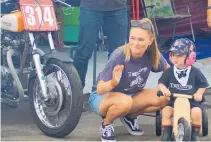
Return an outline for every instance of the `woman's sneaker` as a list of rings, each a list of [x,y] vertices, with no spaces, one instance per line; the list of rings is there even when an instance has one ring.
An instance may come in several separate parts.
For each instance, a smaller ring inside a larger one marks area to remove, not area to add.
[[[139,125],[138,124],[138,118],[132,119],[127,116],[120,118],[121,121],[124,125],[128,131],[131,135],[143,135],[144,133],[144,131],[140,129]]]
[[[115,142],[116,140],[114,134],[114,129],[112,125],[111,124],[103,125],[103,122],[100,129],[101,133],[101,140],[104,142]]]

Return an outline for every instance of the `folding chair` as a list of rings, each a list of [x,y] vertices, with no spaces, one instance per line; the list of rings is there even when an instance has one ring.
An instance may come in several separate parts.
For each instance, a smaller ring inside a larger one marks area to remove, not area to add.
[[[193,29],[191,17],[193,16],[190,13],[190,11],[189,4],[181,5],[177,5],[175,8],[174,0],[141,0],[141,4],[143,9],[144,15],[146,17],[152,19],[155,29],[156,35],[158,39],[158,42],[162,42],[163,39],[162,38],[159,33],[159,27],[165,26],[164,27],[168,26],[172,24],[173,26],[172,41],[174,40],[176,32],[176,25],[180,22],[186,19],[189,19],[190,28],[192,36],[193,41],[195,41],[194,31]],[[178,13],[177,9],[186,6],[187,8],[187,12],[183,13]]]

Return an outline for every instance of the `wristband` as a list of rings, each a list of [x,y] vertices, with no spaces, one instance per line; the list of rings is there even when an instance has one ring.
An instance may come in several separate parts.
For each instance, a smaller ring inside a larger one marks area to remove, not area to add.
[[[117,86],[117,82],[116,81],[112,79],[110,83],[113,88]]]
[[[207,11],[207,15],[210,14],[211,14],[211,9],[208,9]]]
[[[208,5],[207,10],[211,9],[211,6],[209,6]]]

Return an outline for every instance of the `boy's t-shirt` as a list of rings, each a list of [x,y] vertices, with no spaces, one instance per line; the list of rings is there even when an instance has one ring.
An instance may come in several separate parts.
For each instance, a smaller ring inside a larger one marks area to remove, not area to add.
[[[138,91],[142,90],[146,84],[150,71],[157,72],[163,71],[166,67],[167,62],[162,55],[161,57],[160,55],[160,63],[158,69],[153,69],[152,64],[149,59],[149,56],[146,51],[145,54],[139,59],[135,59],[131,57],[130,61],[125,61],[125,57],[124,52],[122,47],[115,49],[111,55],[108,62],[107,63],[102,72],[98,75],[97,82],[100,80],[107,81],[111,80],[113,75],[113,70],[116,65],[124,65],[124,68],[120,82],[112,91],[115,92],[119,92],[132,95]]]
[[[196,91],[200,88],[205,88],[209,86],[209,85],[206,78],[205,77],[199,69],[193,66],[191,66],[191,69],[189,73],[189,77],[187,83],[188,84],[183,85],[179,83],[179,82],[176,78],[174,74],[174,66],[173,66],[169,68],[162,74],[162,75],[159,80],[158,83],[162,83],[163,84],[169,89],[171,93],[176,93],[192,95],[196,93]]]

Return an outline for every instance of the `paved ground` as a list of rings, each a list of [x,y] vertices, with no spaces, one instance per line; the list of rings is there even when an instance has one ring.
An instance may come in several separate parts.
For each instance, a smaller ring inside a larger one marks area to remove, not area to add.
[[[4,141],[100,141],[99,128],[101,121],[100,117],[91,112],[89,108],[86,108],[87,111],[83,113],[80,122],[76,128],[71,134],[64,138],[60,139],[56,139],[45,136],[37,127],[31,115],[28,102],[23,102],[17,109],[13,109],[2,104],[1,113],[1,139]],[[132,136],[128,134],[119,120],[115,121],[114,123],[116,136],[118,141],[155,141],[159,139],[155,134],[155,119],[152,117],[140,116],[140,124],[141,128],[145,130],[145,136]],[[207,77],[211,77],[211,69],[210,62],[205,61],[202,63],[196,63],[196,66],[200,67],[204,72]],[[89,66],[89,68],[87,80],[87,84],[84,91],[87,92],[91,90],[92,84],[92,66],[93,64],[91,59]],[[98,73],[105,63],[107,59],[107,53],[98,53],[98,62],[97,71]],[[147,88],[155,88],[157,80],[160,74],[156,74],[152,73],[147,83]],[[211,131],[207,137],[201,137],[201,140],[211,140]],[[211,94],[210,96],[206,96],[207,100],[211,105]],[[211,121],[211,109],[208,109],[209,119]],[[209,124],[209,129],[211,130],[211,124]],[[209,79],[211,85],[211,79]]]

